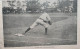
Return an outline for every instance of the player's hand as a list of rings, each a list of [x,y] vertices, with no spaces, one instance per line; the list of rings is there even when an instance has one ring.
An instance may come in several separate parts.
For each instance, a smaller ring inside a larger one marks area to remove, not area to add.
[[[49,25],[52,25],[52,22],[50,21],[48,21]]]

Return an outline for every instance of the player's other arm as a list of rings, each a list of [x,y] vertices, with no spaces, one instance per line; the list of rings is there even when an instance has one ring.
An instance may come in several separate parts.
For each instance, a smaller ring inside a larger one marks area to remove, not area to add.
[[[49,24],[52,25],[51,19],[50,16],[45,17],[47,18]]]
[[[52,22],[50,21],[47,22],[51,25],[52,25]]]

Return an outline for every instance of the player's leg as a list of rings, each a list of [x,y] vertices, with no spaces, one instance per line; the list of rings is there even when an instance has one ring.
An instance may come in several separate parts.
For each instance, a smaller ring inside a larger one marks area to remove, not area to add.
[[[36,26],[38,25],[37,22],[35,22],[25,31],[26,32],[22,34],[25,34]]]
[[[45,28],[45,35],[47,35],[47,32],[48,28]]]
[[[44,22],[41,22],[42,26],[44,26],[45,30],[45,35],[47,35],[48,31],[48,26],[50,25]]]
[[[24,36],[26,33],[27,32],[32,28],[29,27],[24,33],[20,34],[16,34],[14,35],[20,36]]]
[[[25,33],[29,31],[31,28],[29,27],[25,32]]]
[[[27,32],[31,30],[30,26],[25,32],[25,33],[24,33],[22,34],[26,34],[26,32]]]
[[[23,36],[29,31],[33,28],[38,25],[37,22],[34,22],[24,33],[20,34],[14,34],[18,36]]]

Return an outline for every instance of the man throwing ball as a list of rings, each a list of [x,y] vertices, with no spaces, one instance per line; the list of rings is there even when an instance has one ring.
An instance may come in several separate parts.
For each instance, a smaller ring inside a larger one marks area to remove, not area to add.
[[[49,27],[52,23],[51,24],[51,19],[49,15],[45,12],[45,9],[43,13],[31,26],[23,33],[21,34],[15,34],[19,36],[24,36],[28,31],[39,25],[43,26],[45,29],[45,35],[47,35],[48,25]]]

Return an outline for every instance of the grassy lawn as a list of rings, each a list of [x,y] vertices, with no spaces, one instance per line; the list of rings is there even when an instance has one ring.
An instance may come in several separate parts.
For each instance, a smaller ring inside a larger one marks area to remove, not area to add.
[[[27,33],[26,34],[24,37],[18,37],[13,35],[16,33],[23,33],[27,28],[28,27],[42,14],[13,14],[3,15],[3,19],[4,29],[4,42],[6,47],[11,46],[9,47],[22,46],[31,46],[46,45],[63,45],[63,44],[67,45],[76,44],[77,40],[76,42],[77,34],[77,20],[75,12],[71,17],[69,14],[57,13],[52,13],[54,14],[50,13],[49,14],[53,23],[48,29],[48,35],[44,35],[44,28],[42,26],[38,26],[31,30]]]

